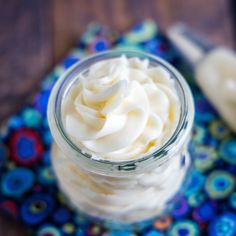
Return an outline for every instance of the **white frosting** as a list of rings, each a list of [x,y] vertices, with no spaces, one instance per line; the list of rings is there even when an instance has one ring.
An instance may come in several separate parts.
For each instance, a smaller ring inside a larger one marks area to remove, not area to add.
[[[78,83],[71,88],[67,95],[64,103],[62,112],[67,133],[71,136],[75,143],[85,148],[97,156],[104,159],[115,161],[129,160],[137,158],[151,152],[160,147],[168,140],[176,128],[180,113],[180,103],[174,85],[174,81],[170,78],[170,74],[160,66],[156,67],[150,66],[148,60],[141,60],[137,58],[133,58],[127,59],[124,55],[122,57],[99,62],[90,67],[89,71],[85,74],[78,76]]]
[[[181,188],[190,160],[188,154],[185,150],[187,143],[185,143],[182,150],[175,156],[161,166],[157,167],[150,171],[135,175],[120,177],[114,177],[106,176],[90,172],[75,165],[74,161],[63,154],[58,147],[54,145],[52,155],[53,165],[61,188],[69,198],[72,204],[86,213],[100,218],[122,223],[131,223],[151,218],[161,213],[167,207],[167,203]],[[181,166],[181,158],[185,155],[185,164]]]
[[[180,114],[180,104],[174,84],[168,72],[160,66],[156,67],[149,65],[149,61],[136,58],[127,59],[124,57],[95,63],[84,75],[78,75],[77,83],[69,90],[64,99],[62,109],[63,121],[67,132],[75,143],[96,156],[113,161],[132,160],[153,151],[163,145],[173,133],[177,125]],[[181,144],[176,144],[174,156],[165,158],[160,166],[153,166],[152,170],[120,176],[110,176],[92,172],[89,168],[85,169],[80,162],[70,158],[69,154],[65,154],[54,144],[52,155],[52,162],[61,187],[74,206],[91,215],[121,223],[130,223],[154,217],[165,209],[168,201],[176,194],[181,187],[190,161],[186,149],[188,142],[187,135]],[[185,156],[185,163],[181,160]]]
[[[236,54],[229,50],[224,48],[217,48],[208,54],[201,62],[198,66],[196,70],[196,74],[197,80],[202,89],[209,99],[231,128],[236,132]]]

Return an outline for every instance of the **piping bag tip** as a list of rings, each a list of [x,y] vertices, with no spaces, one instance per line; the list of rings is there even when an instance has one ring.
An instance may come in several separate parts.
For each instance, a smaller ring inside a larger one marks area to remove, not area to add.
[[[213,45],[203,38],[195,32],[190,29],[186,24],[180,22],[173,25],[167,29],[167,36],[172,44],[182,56],[189,65],[194,69],[196,65],[205,55],[205,54],[213,48]]]
[[[172,44],[182,56],[194,72],[196,81],[204,94],[232,130],[236,133],[236,122],[235,118],[236,112],[236,101],[235,97],[236,91],[236,55],[232,50],[222,47],[216,47],[201,37],[181,22],[170,27],[167,31],[167,36]]]

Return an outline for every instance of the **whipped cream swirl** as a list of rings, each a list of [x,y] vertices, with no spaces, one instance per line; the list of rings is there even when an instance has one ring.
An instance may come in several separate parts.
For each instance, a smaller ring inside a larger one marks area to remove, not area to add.
[[[106,60],[93,64],[88,71],[82,75],[78,75],[78,83],[72,86],[65,99],[62,110],[65,128],[68,134],[77,145],[84,147],[96,156],[103,159],[115,161],[132,160],[154,151],[160,147],[170,138],[176,127],[179,119],[180,111],[180,104],[174,84],[174,81],[166,70],[159,66],[154,67],[150,65],[148,60],[141,60],[138,58],[127,58],[123,56],[119,58]]]

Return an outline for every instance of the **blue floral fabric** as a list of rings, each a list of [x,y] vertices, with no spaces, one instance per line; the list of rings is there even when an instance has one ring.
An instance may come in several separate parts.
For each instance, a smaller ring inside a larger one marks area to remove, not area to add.
[[[123,235],[132,236],[138,235],[153,236],[171,235],[175,236],[195,236],[199,235],[222,236],[231,236],[236,235],[236,176],[236,138],[222,120],[197,87],[191,74],[187,73],[183,62],[164,36],[159,32],[155,23],[151,21],[146,21],[137,25],[131,30],[121,36],[115,32],[96,24],[92,24],[81,38],[76,47],[43,81],[40,90],[32,104],[26,106],[17,114],[11,117],[1,129],[0,136],[0,209],[6,212],[34,230],[37,236],[57,236],[61,235],[72,236],[81,236],[85,235],[98,236],[102,235],[111,236]],[[188,81],[194,94],[196,113],[192,141],[190,147],[194,167],[191,173],[191,179],[188,188],[175,205],[171,213],[153,221],[152,225],[139,231],[135,229],[130,230],[126,229],[118,231],[112,230],[106,225],[88,220],[84,215],[75,212],[68,205],[63,195],[58,189],[50,162],[50,147],[53,140],[48,126],[46,114],[47,104],[51,89],[58,78],[65,70],[79,60],[86,54],[95,53],[112,48],[142,50],[165,59],[178,68]]]

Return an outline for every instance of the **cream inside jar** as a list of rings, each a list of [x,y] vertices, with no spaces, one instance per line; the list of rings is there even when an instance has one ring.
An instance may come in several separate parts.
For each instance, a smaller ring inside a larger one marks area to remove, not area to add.
[[[168,208],[169,201],[180,192],[189,167],[190,159],[188,152],[188,144],[193,121],[194,110],[192,95],[186,81],[171,65],[159,58],[142,52],[132,51],[109,51],[86,58],[67,71],[56,84],[50,96],[48,111],[49,125],[55,141],[52,150],[52,164],[61,189],[74,207],[90,215],[109,221],[127,224],[149,219],[160,214]]]
[[[147,59],[142,60],[136,57],[128,58],[122,55],[120,58],[110,59],[95,63],[89,69],[86,73],[78,75],[78,83],[75,83],[67,94],[62,106],[62,112],[65,129],[75,144],[85,148],[95,156],[107,160],[118,161],[131,160],[139,158],[154,151],[162,146],[170,137],[176,128],[180,114],[180,104],[173,80],[168,72],[160,66],[151,66]]]

